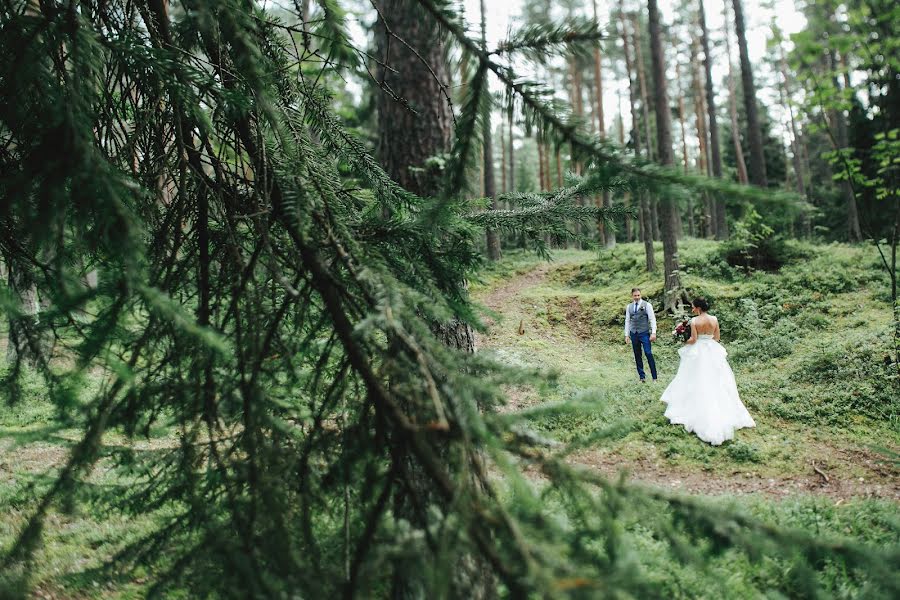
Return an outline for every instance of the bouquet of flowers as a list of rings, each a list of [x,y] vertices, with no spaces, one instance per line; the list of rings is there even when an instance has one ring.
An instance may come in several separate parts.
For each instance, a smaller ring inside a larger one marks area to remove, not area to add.
[[[676,326],[672,333],[674,339],[683,343],[689,339],[691,335],[691,326],[688,318],[684,317],[681,323]]]

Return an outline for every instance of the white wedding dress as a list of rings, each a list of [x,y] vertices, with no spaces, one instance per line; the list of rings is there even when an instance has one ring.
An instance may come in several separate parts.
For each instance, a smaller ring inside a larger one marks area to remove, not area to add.
[[[686,345],[679,350],[680,362],[677,373],[662,395],[661,400],[667,404],[665,415],[671,423],[683,425],[686,431],[695,433],[700,439],[713,445],[718,445],[734,437],[735,430],[746,427],[755,427],[755,423],[740,399],[732,370],[727,361],[727,350],[710,336],[702,333],[694,344]]]

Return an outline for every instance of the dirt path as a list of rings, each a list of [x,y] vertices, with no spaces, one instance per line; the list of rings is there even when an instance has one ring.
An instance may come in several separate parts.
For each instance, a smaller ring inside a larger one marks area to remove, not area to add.
[[[871,451],[841,448],[820,442],[816,453],[827,460],[828,466],[821,463],[797,464],[795,472],[773,476],[765,474],[765,465],[741,467],[728,474],[706,472],[701,468],[692,469],[673,465],[663,456],[648,456],[636,459],[602,448],[590,449],[574,454],[571,458],[572,463],[597,471],[611,478],[617,478],[623,471],[630,480],[674,491],[694,494],[732,496],[750,494],[760,494],[774,498],[783,498],[798,494],[818,495],[840,503],[851,498],[878,498],[900,502],[900,478],[896,469],[883,457]],[[500,315],[507,314],[524,292],[545,282],[549,274],[560,267],[561,263],[542,263],[531,270],[515,277],[481,295],[477,300]],[[540,400],[524,390],[511,390],[508,410],[514,410]],[[489,332],[479,337],[479,347],[503,349],[495,336]],[[530,401],[523,401],[523,396],[531,396]]]
[[[517,294],[528,288],[534,287],[545,281],[549,272],[559,267],[559,263],[544,262],[528,272],[515,277],[495,288],[479,299],[484,305],[494,311],[501,312]]]

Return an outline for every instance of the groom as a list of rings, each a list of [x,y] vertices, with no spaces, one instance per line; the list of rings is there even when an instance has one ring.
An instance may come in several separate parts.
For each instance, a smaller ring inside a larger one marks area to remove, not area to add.
[[[642,350],[646,355],[653,381],[657,381],[657,372],[654,358],[652,354],[651,342],[655,341],[657,325],[652,305],[647,300],[642,300],[640,289],[635,287],[632,291],[632,301],[627,307],[625,313],[625,338],[626,344],[630,341],[634,354],[636,366],[641,383],[645,383],[645,374],[642,357]]]

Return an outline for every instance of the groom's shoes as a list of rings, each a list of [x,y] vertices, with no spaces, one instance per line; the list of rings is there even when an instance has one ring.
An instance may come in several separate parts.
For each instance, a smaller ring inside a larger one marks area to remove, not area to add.
[[[646,380],[642,378],[641,380],[640,378],[640,383],[646,383]]]

